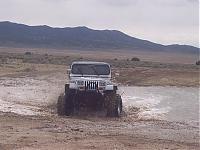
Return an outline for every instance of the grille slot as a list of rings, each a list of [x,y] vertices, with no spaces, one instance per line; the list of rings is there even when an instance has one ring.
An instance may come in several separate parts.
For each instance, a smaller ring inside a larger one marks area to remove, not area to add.
[[[99,85],[98,81],[85,81],[85,89],[88,90],[97,90]]]

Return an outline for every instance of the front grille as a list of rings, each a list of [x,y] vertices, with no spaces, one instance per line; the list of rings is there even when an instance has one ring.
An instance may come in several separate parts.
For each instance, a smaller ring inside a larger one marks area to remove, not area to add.
[[[88,90],[97,90],[98,88],[98,84],[99,86],[98,81],[85,81],[85,89]]]

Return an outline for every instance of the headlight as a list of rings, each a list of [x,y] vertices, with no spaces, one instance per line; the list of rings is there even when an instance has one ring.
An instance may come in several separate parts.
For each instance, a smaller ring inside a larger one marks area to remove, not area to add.
[[[77,85],[84,85],[84,81],[77,81]]]
[[[72,80],[69,82],[72,84],[76,84],[76,81]]]
[[[107,82],[107,85],[113,85],[112,82]]]
[[[99,84],[99,86],[106,86],[106,82],[100,81]]]

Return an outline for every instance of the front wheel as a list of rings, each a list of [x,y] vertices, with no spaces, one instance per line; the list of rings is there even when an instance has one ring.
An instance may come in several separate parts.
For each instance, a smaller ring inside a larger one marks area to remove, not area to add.
[[[123,108],[122,103],[122,99],[120,95],[118,93],[116,96],[117,104],[118,102],[117,113],[118,117],[121,116],[122,112],[122,106]]]
[[[105,94],[105,101],[107,112],[107,116],[110,117],[120,117],[120,116],[122,112],[122,100],[120,95],[115,93],[114,91],[110,92],[109,92]]]
[[[58,99],[57,106],[57,111],[58,115],[62,116],[66,115],[68,116],[73,114],[74,110],[74,97],[73,92],[71,92],[70,90],[64,94],[61,94]]]
[[[59,116],[62,116],[66,114],[66,101],[65,96],[66,95],[62,94],[58,97],[57,108],[57,112]]]

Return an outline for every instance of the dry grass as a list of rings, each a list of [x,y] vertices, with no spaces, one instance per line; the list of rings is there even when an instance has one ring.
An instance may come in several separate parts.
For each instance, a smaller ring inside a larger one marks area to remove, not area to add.
[[[112,50],[106,51],[102,49],[102,50],[80,50],[60,49],[51,49],[25,48],[8,48],[0,47],[0,53],[5,52],[23,54],[28,51],[37,54],[46,54],[61,56],[80,57],[88,58],[101,59],[113,59],[117,58],[118,59],[123,60],[129,59],[130,61],[133,57],[137,57],[144,61],[158,62],[165,63],[174,63],[191,64],[195,64],[198,59],[199,61],[199,59],[198,55],[194,54],[177,53],[161,52],[138,51],[134,50],[135,51],[119,50]]]
[[[0,53],[0,76],[8,76],[12,75],[17,76],[26,74],[31,75],[52,72],[61,72],[66,76],[66,68],[70,65],[72,61],[77,60],[85,60],[104,61],[108,62],[112,65],[113,71],[113,77],[115,81],[124,85],[149,86],[199,86],[199,66],[192,64],[180,64],[166,63],[143,61],[133,61],[121,59],[100,59],[102,58],[96,59],[87,57],[71,56],[62,56],[42,54],[31,54],[31,55],[8,53]]]
[[[0,77],[5,76],[12,76],[29,75],[40,74],[44,73],[53,72],[61,72],[66,73],[66,69],[67,67],[63,65],[46,64],[40,64],[24,63],[20,63],[16,64],[4,64],[0,66]]]
[[[126,85],[145,86],[195,86],[195,87],[199,86],[199,71],[197,70],[180,70],[172,69],[152,68],[141,68],[137,67],[139,68],[131,68],[133,69],[127,68],[117,69],[117,68],[113,71],[116,76],[115,80],[119,83]]]

